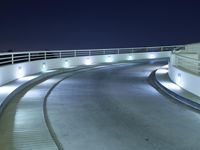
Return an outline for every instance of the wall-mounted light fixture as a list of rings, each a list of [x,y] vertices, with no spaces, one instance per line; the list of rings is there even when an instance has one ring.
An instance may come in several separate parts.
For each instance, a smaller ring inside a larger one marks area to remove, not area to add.
[[[129,55],[127,58],[127,60],[133,60],[133,56]]]
[[[181,83],[181,73],[178,73],[177,76],[177,84],[180,85]]]
[[[19,65],[16,73],[17,78],[20,78],[24,76],[24,71],[22,67],[20,66]]]
[[[48,71],[47,70],[46,63],[44,62],[42,65],[42,72]]]
[[[157,57],[156,56],[155,54],[149,54],[147,53],[149,59],[153,59]]]
[[[68,68],[69,67],[69,63],[68,60],[65,60],[64,63],[64,68]]]
[[[87,65],[92,65],[92,61],[91,58],[87,58],[84,60],[84,64]]]
[[[108,63],[114,62],[113,61],[113,56],[112,58],[109,54],[109,56],[107,56],[105,61]]]

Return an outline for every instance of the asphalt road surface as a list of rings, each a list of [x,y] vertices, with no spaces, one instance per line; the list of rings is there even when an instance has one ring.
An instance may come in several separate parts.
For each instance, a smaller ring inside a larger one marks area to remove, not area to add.
[[[65,150],[164,150],[200,150],[200,116],[199,112],[193,110],[171,98],[158,92],[155,88],[150,85],[148,81],[148,77],[152,71],[168,62],[152,61],[148,62],[134,63],[127,63],[96,68],[78,73],[64,80],[56,86],[47,99],[47,107],[49,119],[54,130],[57,139]]]

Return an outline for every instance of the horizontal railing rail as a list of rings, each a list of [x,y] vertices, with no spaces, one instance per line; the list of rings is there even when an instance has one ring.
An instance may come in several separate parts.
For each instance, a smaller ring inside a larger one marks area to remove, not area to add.
[[[34,51],[6,53],[0,53],[0,66],[5,65],[14,64],[18,63],[34,61],[39,60],[55,59],[62,58],[78,57],[87,56],[109,55],[116,54],[126,54],[135,53],[154,52],[173,51],[180,49],[184,49],[184,45],[177,45],[173,46],[166,46],[148,47],[128,48],[121,48],[101,49],[93,49],[73,50],[63,50],[43,51]]]

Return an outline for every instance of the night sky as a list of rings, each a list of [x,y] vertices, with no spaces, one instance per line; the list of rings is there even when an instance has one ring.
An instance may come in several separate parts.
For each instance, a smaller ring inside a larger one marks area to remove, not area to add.
[[[98,0],[89,1],[85,0],[80,1],[44,0],[30,0],[22,1],[18,0],[14,1],[5,0],[0,2],[0,51],[5,51],[11,49],[15,51],[20,50],[69,49],[103,48],[127,47],[150,46],[184,44],[191,43],[200,42],[200,2],[190,0],[186,1],[182,0],[177,1],[163,0],[158,1],[148,0],[136,0],[128,1],[124,0],[120,1]]]

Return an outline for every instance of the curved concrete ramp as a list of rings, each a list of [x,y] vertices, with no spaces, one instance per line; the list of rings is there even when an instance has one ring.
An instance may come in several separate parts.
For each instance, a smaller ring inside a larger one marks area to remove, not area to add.
[[[18,94],[9,104],[0,118],[0,150],[49,150],[53,149],[80,150],[131,150],[135,149],[142,150],[156,150],[160,149],[175,150],[199,149],[200,130],[198,130],[200,122],[200,114],[190,109],[168,97],[161,94],[148,83],[152,79],[148,77],[152,71],[167,63],[166,61],[146,61],[134,63],[127,63],[115,64],[107,66],[100,66],[95,68],[60,74],[38,84],[32,87],[27,91]]]
[[[49,131],[50,129],[48,125],[48,119],[46,115],[46,107],[44,107],[45,103],[45,98],[48,93],[52,87],[56,85],[59,81],[67,77],[84,68],[80,67],[81,68],[70,69],[72,70],[55,71],[55,73],[46,74],[42,75],[36,75],[32,77],[26,77],[10,84],[5,87],[14,87],[12,92],[12,90],[2,93],[2,100],[7,101],[6,94],[10,92],[12,96],[7,95],[9,97],[9,101],[7,105],[4,109],[2,105],[3,110],[0,119],[0,150],[38,150],[42,149],[46,150],[51,150],[58,149],[58,146],[54,138]],[[29,81],[27,79],[33,79]]]
[[[183,105],[175,101],[171,98],[162,95],[148,83],[148,77],[152,71],[165,64],[161,62],[154,62],[150,62],[123,64],[110,66],[78,74],[64,80],[52,91],[47,100],[47,109],[52,126],[58,138],[64,149],[75,150],[134,150],[158,150],[162,149],[173,150],[180,150],[199,149],[200,129],[199,131],[200,117],[200,113],[188,109]]]
[[[1,121],[0,129],[1,133],[1,138],[2,138],[1,142],[1,146],[2,150],[37,150],[35,149],[42,150],[56,150],[57,148],[56,144],[52,138],[46,125],[43,109],[44,100],[46,95],[51,87],[59,81],[66,76],[66,74],[62,74],[62,75],[57,76],[47,80],[35,86],[28,91],[20,100],[16,105],[12,101],[11,103],[5,111],[0,121]],[[3,133],[2,135],[3,130],[4,129],[8,130]],[[17,107],[15,108],[11,107],[13,106]],[[8,113],[11,112],[11,114]],[[15,110],[17,111],[12,111]]]

